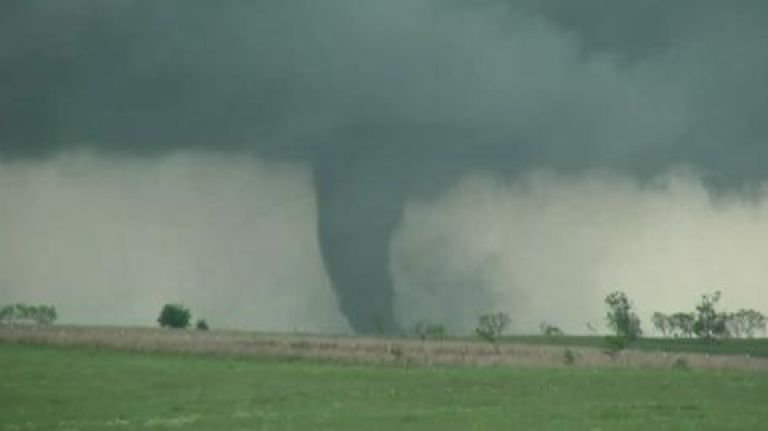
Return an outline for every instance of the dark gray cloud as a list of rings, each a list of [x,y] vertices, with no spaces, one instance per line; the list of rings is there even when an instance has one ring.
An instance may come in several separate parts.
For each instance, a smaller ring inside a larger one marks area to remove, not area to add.
[[[112,154],[153,155],[176,150],[242,151],[312,163],[318,197],[321,247],[343,309],[357,329],[370,329],[374,320],[392,327],[388,252],[389,240],[408,196],[428,196],[467,172],[488,169],[514,174],[535,167],[566,169],[605,167],[648,175],[675,164],[689,164],[719,185],[746,184],[763,178],[768,157],[768,43],[768,6],[758,1],[488,1],[476,2],[418,1],[179,1],[47,1],[7,0],[0,21],[0,158],[43,157],[81,146]]]
[[[81,144],[137,151],[183,146],[270,148],[279,153],[317,145],[337,131],[382,123],[388,127],[449,124],[474,131],[473,146],[482,137],[494,145],[525,146],[545,159],[570,158],[591,150],[590,157],[616,158],[624,147],[629,154],[682,144],[708,146],[727,139],[749,147],[767,136],[759,117],[765,111],[766,51],[766,8],[760,2],[580,2],[506,2],[362,1],[227,2],[214,5],[204,2],[76,1],[64,4],[52,1],[6,1],[2,25],[3,153],[24,154]]]

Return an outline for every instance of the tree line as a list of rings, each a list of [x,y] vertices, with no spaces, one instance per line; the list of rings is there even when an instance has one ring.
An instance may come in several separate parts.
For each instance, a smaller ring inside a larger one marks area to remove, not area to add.
[[[717,291],[712,294],[702,295],[701,301],[696,305],[694,312],[676,312],[669,314],[655,312],[652,317],[652,322],[655,328],[665,337],[677,337],[690,338],[697,337],[706,339],[719,338],[753,338],[758,331],[765,334],[767,321],[765,315],[759,311],[752,309],[741,309],[735,312],[717,311],[716,306],[721,297],[721,292]]]
[[[713,293],[703,294],[692,312],[675,312],[668,314],[660,312],[655,312],[652,317],[653,326],[665,337],[688,338],[697,338],[707,340],[730,338],[753,338],[758,331],[766,334],[766,317],[759,311],[752,309],[741,309],[736,312],[718,311],[717,305],[722,296],[720,290]],[[641,322],[627,296],[623,292],[617,291],[605,296],[605,302],[607,309],[606,320],[613,333],[608,342],[614,344],[619,348],[630,342],[635,340],[642,335]]]
[[[29,305],[18,303],[17,304],[7,305],[0,308],[0,324],[11,325],[51,325],[57,318],[57,312],[55,307],[46,305]]]
[[[668,314],[657,312],[653,313],[652,320],[653,325],[664,337],[687,338],[696,338],[707,340],[730,338],[752,338],[759,332],[765,335],[768,321],[762,312],[752,309],[741,309],[735,312],[720,311],[716,308],[722,296],[720,290],[713,293],[703,294],[692,312],[675,312]],[[603,301],[606,307],[605,321],[611,332],[605,339],[609,351],[615,353],[643,336],[642,323],[631,300],[623,291],[614,291],[605,296]],[[478,337],[495,345],[512,321],[508,314],[501,312],[480,315],[475,333]],[[540,327],[542,335],[549,337],[565,335],[561,329],[543,321]]]

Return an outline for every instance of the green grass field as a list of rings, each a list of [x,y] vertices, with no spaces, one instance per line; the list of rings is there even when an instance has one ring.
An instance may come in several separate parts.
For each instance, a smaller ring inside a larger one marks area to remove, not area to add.
[[[768,425],[768,373],[740,371],[690,371],[670,369],[510,368],[356,366],[317,362],[229,359],[173,354],[118,352],[101,349],[61,348],[0,343],[0,430],[147,430],[180,429],[188,430],[377,429],[385,430],[402,429],[469,430],[474,429],[569,430],[762,430]]]

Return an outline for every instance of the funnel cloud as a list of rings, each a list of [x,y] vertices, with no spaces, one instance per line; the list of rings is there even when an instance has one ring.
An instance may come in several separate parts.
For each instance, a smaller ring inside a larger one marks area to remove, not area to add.
[[[256,200],[267,183],[270,203],[299,200],[303,215],[290,220],[300,230],[286,229],[278,217],[270,219],[281,233],[272,243],[296,241],[315,258],[297,261],[304,285],[332,289],[335,305],[319,299],[318,328],[348,327],[357,332],[394,331],[411,324],[418,313],[446,320],[459,329],[467,326],[465,313],[435,314],[418,301],[436,301],[431,307],[472,312],[497,305],[498,289],[506,289],[503,302],[522,316],[555,292],[516,264],[515,244],[535,242],[520,227],[568,232],[619,228],[594,222],[620,198],[631,208],[659,199],[651,220],[661,226],[674,205],[661,191],[652,198],[644,189],[682,169],[689,173],[687,209],[692,225],[732,232],[761,228],[762,214],[745,208],[763,203],[768,155],[768,26],[768,5],[752,1],[543,1],[333,0],[185,2],[8,0],[0,17],[0,166],[4,198],[0,216],[11,221],[2,233],[16,236],[0,257],[30,245],[31,220],[12,213],[34,199],[61,202],[68,194],[39,178],[74,157],[84,181],[76,184],[68,213],[105,202],[87,192],[113,176],[114,194],[129,200],[138,183],[184,193],[190,187],[230,188],[238,196],[221,207],[246,212],[250,189],[231,176],[246,171],[242,160],[251,160],[256,173],[291,165],[290,172],[252,183]],[[467,195],[491,193],[508,217],[496,222],[499,244],[475,256],[465,223],[485,215]],[[713,214],[698,192],[713,200],[734,199],[743,205],[745,217],[723,218],[712,224],[700,222]],[[240,293],[252,282],[256,296],[277,298],[285,289],[258,294],[259,273],[232,269],[241,279],[221,282]],[[534,217],[522,223],[538,198],[560,215],[576,211],[584,217]],[[147,211],[170,211],[175,199],[136,201]],[[570,246],[599,252],[612,241],[591,242],[581,237]],[[205,245],[197,243],[201,256],[242,269],[245,261],[202,253]],[[418,296],[440,279],[451,288],[439,296]],[[166,272],[166,285],[188,280],[181,269]],[[529,194],[511,192],[498,184],[530,184]],[[542,171],[558,178],[544,186],[529,179]],[[601,289],[599,280],[582,279],[579,289]],[[18,285],[24,277],[0,274],[6,285]],[[184,242],[198,235],[191,230],[168,241]],[[167,160],[195,160],[184,171]],[[424,249],[419,239],[431,238],[440,250]],[[191,200],[204,207],[212,203],[204,193]],[[586,261],[584,274],[605,274]],[[148,271],[149,262],[119,271]],[[72,270],[98,264],[74,260]],[[550,264],[569,265],[567,252]],[[170,185],[182,170],[189,181]],[[236,241],[228,232],[212,242]],[[346,323],[330,317],[338,308]],[[86,247],[72,240],[73,254]],[[627,224],[634,230],[646,225],[639,221]],[[307,224],[317,234],[306,236]]]

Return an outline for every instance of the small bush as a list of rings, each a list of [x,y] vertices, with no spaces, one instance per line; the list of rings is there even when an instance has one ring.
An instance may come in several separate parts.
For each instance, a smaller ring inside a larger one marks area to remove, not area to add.
[[[689,364],[687,359],[683,357],[678,357],[674,362],[672,366],[674,369],[683,370],[689,370]]]
[[[565,335],[563,330],[556,326],[550,324],[546,322],[542,322],[539,326],[542,335],[546,337],[559,337]]]
[[[564,357],[563,357],[565,366],[566,365],[573,365],[576,361],[576,357],[573,351],[567,348],[564,352]]]
[[[191,318],[191,312],[181,304],[165,304],[157,320],[161,327],[165,327],[179,329],[189,327]]]
[[[208,331],[210,328],[206,320],[202,319],[198,319],[196,323],[196,329],[200,331]]]
[[[613,359],[623,350],[627,347],[629,341],[626,337],[622,336],[606,336],[604,339],[606,345],[606,349],[604,353],[609,356]]]
[[[387,346],[387,350],[390,355],[397,361],[400,361],[404,359],[404,354],[403,350],[399,345],[389,344]]]

